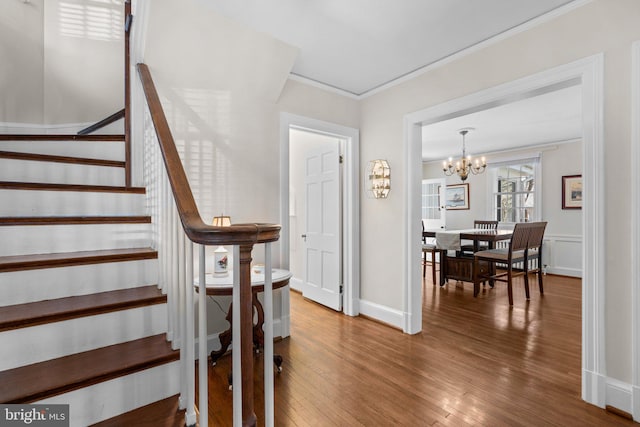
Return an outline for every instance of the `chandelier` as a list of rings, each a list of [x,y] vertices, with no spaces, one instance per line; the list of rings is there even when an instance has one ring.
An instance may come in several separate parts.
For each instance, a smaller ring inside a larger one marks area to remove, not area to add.
[[[463,143],[462,146],[462,158],[454,164],[451,156],[448,161],[443,161],[443,171],[446,176],[450,176],[455,173],[459,175],[460,179],[464,182],[471,173],[475,175],[483,173],[487,167],[484,156],[480,160],[476,158],[474,163],[470,156],[466,156],[465,138],[467,133],[471,130],[475,130],[472,128],[462,128],[459,132],[462,136]]]

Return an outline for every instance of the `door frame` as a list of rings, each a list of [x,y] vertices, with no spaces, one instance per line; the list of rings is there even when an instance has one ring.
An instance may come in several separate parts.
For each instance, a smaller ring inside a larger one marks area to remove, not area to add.
[[[359,130],[357,129],[289,113],[281,112],[280,117],[280,218],[281,225],[280,254],[282,268],[288,268],[290,257],[289,189],[289,169],[290,147],[289,129],[292,127],[313,132],[337,137],[345,140],[343,156],[342,208],[342,252],[343,274],[343,313],[350,316],[359,316],[360,274],[360,262],[359,195]],[[283,316],[288,316],[283,323],[287,329],[285,337],[289,335],[289,303],[288,294],[283,291]]]
[[[635,421],[640,420],[640,265],[636,262],[632,262],[632,285],[632,358],[633,362],[632,407],[631,412]],[[640,40],[632,43],[632,80],[631,143],[631,158],[632,162],[640,161]],[[640,175],[634,174],[632,180],[632,219],[631,223],[632,237],[632,248],[631,259],[636,260],[640,253]]]
[[[603,105],[604,101],[604,55],[601,53],[456,99],[425,109],[405,115],[403,125],[404,129],[403,148],[405,163],[404,177],[407,187],[404,203],[404,261],[404,331],[413,334],[421,332],[422,320],[421,279],[420,266],[411,261],[420,257],[419,240],[414,238],[420,231],[420,212],[419,199],[422,175],[421,155],[422,139],[421,126],[505,103],[528,96],[542,89],[575,81],[581,86],[582,94],[583,182],[585,197],[583,201],[583,236],[582,263],[583,267],[582,290],[582,400],[604,408],[606,393],[605,327],[605,270],[601,263],[606,257],[606,248],[604,236],[605,222]]]

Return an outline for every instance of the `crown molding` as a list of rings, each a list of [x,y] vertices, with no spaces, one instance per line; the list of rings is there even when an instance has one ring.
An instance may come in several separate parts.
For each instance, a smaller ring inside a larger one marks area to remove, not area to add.
[[[358,94],[342,89],[311,79],[291,73],[289,79],[356,100],[361,100],[379,93],[405,82],[413,79],[421,75],[471,54],[518,34],[553,20],[585,5],[592,2],[594,0],[575,0],[571,2],[496,35],[450,55],[412,71],[366,91]]]

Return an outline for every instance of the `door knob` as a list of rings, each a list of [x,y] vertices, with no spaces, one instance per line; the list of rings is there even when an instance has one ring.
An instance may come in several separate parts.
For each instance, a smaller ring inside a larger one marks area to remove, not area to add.
[[[304,240],[306,243],[306,239],[307,235],[306,234],[302,234],[301,236]]]

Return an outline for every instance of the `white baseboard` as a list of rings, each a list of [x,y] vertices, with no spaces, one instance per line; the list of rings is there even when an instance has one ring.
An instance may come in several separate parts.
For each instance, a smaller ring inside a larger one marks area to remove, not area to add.
[[[555,267],[547,267],[546,272],[546,273],[551,274],[566,276],[580,278],[582,277],[582,271],[578,269],[569,268]]]
[[[303,284],[302,280],[298,278],[292,277],[289,282],[289,284],[290,288],[296,291],[301,292],[302,292],[302,284]]]
[[[274,336],[279,336],[283,338],[290,336],[290,317],[287,313],[287,315],[282,315],[281,320],[274,320]],[[278,327],[276,326],[276,322],[279,323]],[[278,329],[280,332],[279,334],[277,333]]]
[[[403,328],[403,311],[394,309],[382,305],[361,299],[359,302],[360,310],[360,314],[401,329]]]
[[[583,370],[583,389],[582,398],[587,402],[602,408],[607,406],[611,406],[632,415],[634,421],[640,421],[640,387],[629,384],[622,381],[589,371]]]
[[[636,385],[632,386],[632,410],[631,412],[634,420],[638,422],[639,420],[640,422],[640,386],[634,386]]]
[[[632,385],[623,382],[612,378],[607,378],[606,391],[606,404],[614,407],[622,411],[632,414],[633,412],[633,389]],[[633,419],[638,420],[637,415],[639,414],[635,414]]]

